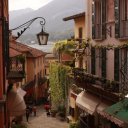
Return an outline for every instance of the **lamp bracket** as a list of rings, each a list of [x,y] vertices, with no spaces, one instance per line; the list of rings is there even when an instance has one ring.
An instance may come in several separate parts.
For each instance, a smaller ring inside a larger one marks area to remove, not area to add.
[[[10,31],[13,31],[18,29],[22,29],[20,32],[17,32],[17,36],[16,39],[18,39],[30,26],[34,21],[38,19],[41,19],[40,24],[42,26],[42,30],[43,30],[43,27],[45,24],[47,22],[45,20],[43,17],[36,17],[36,18],[34,18],[22,24],[23,24],[15,28],[12,29],[10,29]],[[22,28],[23,28],[23,29]]]

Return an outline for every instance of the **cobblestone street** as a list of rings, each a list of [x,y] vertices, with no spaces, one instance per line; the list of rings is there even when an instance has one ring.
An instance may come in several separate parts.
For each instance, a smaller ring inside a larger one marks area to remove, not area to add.
[[[43,109],[43,107],[38,107],[37,111],[37,115],[35,118],[33,114],[31,116],[30,114],[29,121],[27,124],[25,116],[24,119],[23,118],[25,124],[27,125],[27,128],[68,128],[68,123],[61,121],[60,121],[57,119],[53,117],[48,117],[47,118],[46,113]]]

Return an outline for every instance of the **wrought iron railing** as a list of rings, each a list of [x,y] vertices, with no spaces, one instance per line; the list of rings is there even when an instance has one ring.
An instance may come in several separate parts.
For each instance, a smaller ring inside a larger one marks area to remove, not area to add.
[[[31,87],[35,86],[35,80],[31,80],[33,81],[27,82],[27,83],[23,85],[23,89],[25,89],[25,90]]]
[[[111,81],[105,78],[99,77],[95,75],[87,73],[85,69],[82,69],[74,68],[73,71],[75,84],[83,88],[84,88],[88,87],[85,85],[89,84],[90,86],[92,85],[96,85],[107,91],[109,91],[119,93],[119,86],[121,84],[117,81]]]
[[[120,83],[117,81],[111,81],[105,78],[101,78],[95,75],[90,74],[85,71],[87,70],[75,68],[72,70],[72,74],[69,74],[69,79],[71,83],[76,85],[78,87],[88,91],[97,95],[108,100],[113,102],[114,103],[118,102],[120,97],[120,93],[121,95],[119,88],[120,90],[119,86],[120,88]]]
[[[46,77],[41,77],[39,78],[38,79],[38,85],[41,85],[45,83],[47,79]]]
[[[81,118],[83,117],[79,117],[80,123],[80,128],[89,128],[88,123],[87,125],[87,121],[85,121]]]
[[[14,58],[10,58],[9,61],[9,67],[7,73],[7,78],[9,79],[20,78],[24,78],[25,76],[25,60],[22,59],[24,58],[16,57],[12,57]]]
[[[128,20],[124,20],[120,21],[120,31],[119,29],[120,33],[120,38],[128,38]]]

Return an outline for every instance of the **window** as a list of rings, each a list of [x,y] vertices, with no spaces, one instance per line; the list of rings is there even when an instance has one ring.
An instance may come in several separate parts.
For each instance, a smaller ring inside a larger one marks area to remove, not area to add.
[[[121,0],[120,3],[120,13],[121,17],[120,15],[121,20],[128,20],[128,11],[127,13],[128,9],[128,0]]]
[[[92,6],[92,38],[95,39],[105,39],[106,37],[106,0],[96,0],[98,1],[93,1]]]
[[[115,37],[118,38],[128,38],[128,0],[115,0]]]
[[[102,74],[101,72],[102,77],[106,78],[106,49],[103,49],[101,50],[102,54],[101,52],[102,56],[102,61],[101,59],[102,66],[101,64],[102,67],[102,71],[101,69]]]
[[[95,18],[96,22],[95,23],[100,25],[101,23],[101,3],[102,2],[98,1],[96,2],[95,3],[95,12],[96,20]]]
[[[79,68],[83,68],[83,57],[80,57],[79,60]]]
[[[127,85],[128,81],[128,48],[127,47],[125,48],[120,49],[120,79],[122,88],[121,88],[123,92],[124,89],[128,89],[128,83]]]
[[[91,50],[91,73],[95,75],[95,70],[96,68],[95,69],[96,65],[95,60],[96,62],[95,57],[95,48],[92,47]]]
[[[79,39],[82,39],[83,38],[82,34],[83,36],[83,28],[81,26],[79,29]],[[82,40],[80,40],[79,43],[82,43]]]
[[[79,38],[81,38],[82,40],[83,28],[81,26],[79,29]]]
[[[69,113],[73,118],[74,116],[74,108],[70,107],[69,108]]]
[[[115,81],[119,81],[119,49],[115,49],[114,52],[114,79]]]

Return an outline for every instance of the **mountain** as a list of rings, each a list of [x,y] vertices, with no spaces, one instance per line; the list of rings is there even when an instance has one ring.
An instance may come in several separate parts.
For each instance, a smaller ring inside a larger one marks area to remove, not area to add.
[[[42,7],[37,10],[33,10],[29,9],[23,10],[14,11],[10,12],[10,28],[14,28],[26,22],[27,21],[36,17],[44,17],[46,20],[45,29],[50,35],[50,40],[55,40],[67,38],[71,37],[73,34],[73,20],[69,21],[66,22],[62,20],[65,17],[69,16],[85,11],[85,0],[54,0]],[[25,42],[26,41],[31,41],[31,34],[32,36],[36,33],[40,32],[41,28],[40,27],[39,21],[41,20],[37,20],[31,25],[30,29],[25,32],[23,37],[23,34],[20,39],[21,40]]]
[[[9,12],[9,19],[12,23],[13,19],[14,19],[27,13],[33,12],[34,10],[30,8],[25,8],[27,9],[23,9],[12,11]]]

